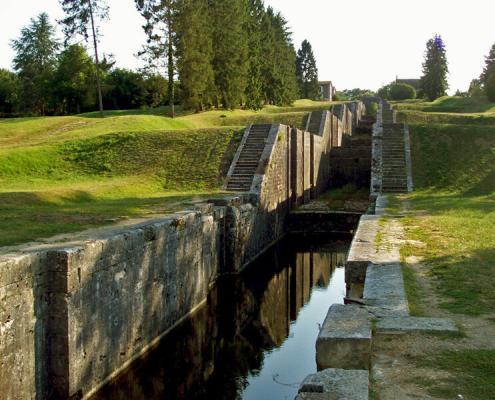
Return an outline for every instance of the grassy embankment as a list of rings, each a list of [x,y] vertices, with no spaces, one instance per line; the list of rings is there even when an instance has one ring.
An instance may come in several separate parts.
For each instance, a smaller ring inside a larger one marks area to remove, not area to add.
[[[421,259],[421,278],[415,268],[405,266],[405,275],[410,301],[416,313],[428,315],[432,296],[416,283],[425,278],[438,301],[438,307],[447,315],[473,321],[487,330],[479,336],[494,334],[495,317],[495,104],[480,100],[457,98],[443,98],[431,103],[415,101],[396,104],[401,119],[409,123],[411,134],[415,192],[400,199],[407,216],[404,220],[407,238],[415,241],[401,249],[405,260],[413,255]],[[464,399],[491,399],[495,390],[495,340],[481,345],[471,338],[468,333],[466,344],[460,350],[454,345],[455,350],[443,350],[416,361],[420,367],[431,367],[447,371],[451,377],[429,383],[430,394],[444,398],[455,398],[461,393]]]
[[[232,155],[241,136],[243,127],[251,123],[267,123],[278,122],[300,126],[309,111],[330,107],[328,103],[300,100],[292,107],[267,107],[257,112],[240,110],[230,111],[212,111],[196,114],[179,111],[176,119],[167,118],[167,109],[119,111],[106,112],[103,120],[94,113],[63,117],[50,117],[7,119],[0,120],[0,246],[12,245],[48,237],[56,234],[73,232],[132,217],[141,217],[173,211],[182,208],[185,201],[218,194],[221,186],[221,170],[228,161],[224,156],[226,152]]]

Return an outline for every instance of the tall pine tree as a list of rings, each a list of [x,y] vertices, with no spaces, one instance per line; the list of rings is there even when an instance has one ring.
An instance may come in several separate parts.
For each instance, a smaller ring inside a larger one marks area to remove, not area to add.
[[[263,0],[248,0],[248,12],[247,29],[249,41],[249,52],[248,59],[249,63],[248,80],[246,90],[246,107],[257,110],[262,108],[264,103],[262,70],[263,66],[263,34],[262,30],[265,11]]]
[[[98,29],[96,24],[97,19],[104,20],[108,18],[108,8],[105,0],[60,0],[60,3],[66,15],[66,17],[61,21],[65,27],[64,30],[66,36],[66,40],[72,37],[76,34],[80,34],[87,40],[89,36],[88,32],[90,29],[93,42],[96,66],[96,78],[100,113],[103,117],[103,106],[101,84],[101,69],[99,60],[98,45]]]
[[[229,109],[234,108],[242,104],[245,99],[245,92],[248,81],[248,35],[246,31],[247,9],[247,0],[209,0],[209,6],[213,31],[214,54],[213,61],[213,67],[215,74],[215,84],[217,91],[217,106],[221,103],[223,107]]]
[[[483,72],[480,77],[480,80],[483,86],[484,91],[486,95],[490,101],[495,102],[495,43],[491,48],[489,53],[485,60],[485,66]]]
[[[425,56],[425,60],[423,64],[423,75],[421,79],[421,87],[426,97],[431,101],[445,95],[449,86],[447,81],[448,67],[445,45],[440,35],[434,35],[436,36],[427,42],[427,47]]]
[[[156,63],[166,66],[168,79],[169,110],[171,118],[175,118],[175,78],[176,68],[175,64],[176,58],[176,46],[175,48],[176,36],[177,0],[134,0],[138,10],[145,19],[146,23],[143,28],[148,37],[147,44],[142,54],[146,54],[150,64]]]
[[[47,13],[42,13],[36,18],[31,20],[30,25],[22,29],[19,38],[12,41],[12,47],[16,53],[13,63],[14,70],[18,73],[22,90],[23,107],[25,111],[33,112],[44,115],[47,110],[48,103],[50,98],[52,78],[56,61],[56,53],[60,45],[55,38],[55,29],[50,22]]]
[[[318,71],[312,47],[309,41],[304,40],[300,48],[297,53],[296,62],[296,71],[299,87],[299,91],[301,98],[317,100],[319,97],[320,93],[318,81]]]
[[[198,112],[203,110],[204,106],[211,106],[213,96],[215,91],[214,82],[214,75],[212,66],[213,56],[213,45],[211,35],[211,28],[209,23],[208,6],[207,0],[179,0],[176,26],[177,34],[177,68],[179,75],[182,91],[183,102],[186,108],[193,108]]]
[[[297,84],[295,66],[296,53],[291,38],[291,33],[287,26],[287,22],[280,13],[276,13],[271,7],[268,7],[264,16],[263,23],[263,65],[262,69],[263,85],[263,90],[266,103],[280,105],[290,105],[297,97]]]

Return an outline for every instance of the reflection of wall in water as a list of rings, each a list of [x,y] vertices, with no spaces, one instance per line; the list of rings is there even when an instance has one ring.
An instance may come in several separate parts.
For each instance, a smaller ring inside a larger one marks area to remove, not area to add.
[[[295,320],[300,310],[310,298],[312,286],[326,287],[336,266],[342,264],[345,254],[336,254],[312,252],[303,252],[286,256],[274,252],[264,257],[240,276],[229,276],[222,279],[209,295],[207,306],[202,308],[169,335],[156,350],[99,394],[95,399],[150,399],[155,398],[196,400],[205,398],[234,399],[244,390],[250,372],[262,368],[264,352],[282,345],[288,336],[291,320]]]

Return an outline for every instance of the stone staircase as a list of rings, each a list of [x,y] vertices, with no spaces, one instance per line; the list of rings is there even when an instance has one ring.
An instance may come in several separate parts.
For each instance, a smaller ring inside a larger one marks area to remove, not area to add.
[[[356,133],[359,134],[371,134],[373,126],[373,125],[376,121],[377,120],[373,117],[367,116],[363,116],[363,118],[359,121],[357,126],[356,129]]]
[[[406,164],[406,156],[404,136],[404,124],[384,123],[383,128],[382,153],[382,193],[408,193],[408,182]]]
[[[239,157],[234,160],[234,164],[227,178],[226,191],[244,192],[249,191],[262,154],[272,125],[266,124],[264,125],[252,125],[246,133],[237,155]]]
[[[389,103],[384,101],[383,103],[382,101],[382,111],[381,109],[382,117],[382,123],[395,123],[395,113],[392,109]]]

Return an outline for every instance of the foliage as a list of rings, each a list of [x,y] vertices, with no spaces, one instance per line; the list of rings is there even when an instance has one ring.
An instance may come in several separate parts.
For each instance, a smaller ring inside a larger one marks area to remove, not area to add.
[[[83,46],[79,45],[71,45],[64,49],[58,57],[57,64],[52,86],[54,106],[60,114],[73,113],[78,113],[88,109],[95,104],[95,98],[91,89],[94,81],[95,67]]]
[[[175,47],[176,36],[177,0],[135,0],[136,7],[146,21],[143,28],[148,38],[147,42],[143,50],[140,54],[145,55],[148,62],[148,67],[155,71],[161,67],[165,67],[167,71],[168,91],[170,116],[175,117],[175,79],[176,67],[175,63],[176,55],[176,45]]]
[[[212,66],[213,54],[213,44],[209,22],[208,5],[206,0],[182,0],[178,1],[177,28],[177,65],[182,91],[182,99],[185,107],[192,108],[199,112],[203,110],[205,106],[210,108],[215,89],[214,86],[214,75]]]
[[[483,87],[484,88],[484,92],[490,101],[495,102],[495,43],[491,48],[489,53],[485,60],[485,66],[479,80]]]
[[[104,98],[105,104],[110,106],[114,109],[128,109],[137,108],[146,101],[146,89],[144,79],[142,75],[138,73],[129,70],[117,68],[109,73],[106,79],[107,90],[106,90]]]
[[[88,32],[90,24],[96,64],[96,80],[98,95],[100,112],[103,113],[102,93],[100,75],[100,66],[98,48],[98,28],[96,24],[97,19],[104,20],[108,18],[108,8],[105,0],[59,0],[66,17],[60,21],[64,26],[64,31],[66,39],[66,43],[70,39],[77,35],[82,35],[87,42],[89,36]]]
[[[391,100],[397,100],[416,99],[416,91],[412,85],[401,83],[395,83],[390,85],[389,91],[389,95]]]
[[[386,100],[390,100],[391,99],[390,90],[391,84],[389,84],[381,87],[377,92],[377,96],[381,98]]]
[[[425,96],[431,101],[445,95],[448,88],[447,75],[449,73],[445,46],[440,35],[437,35],[427,42],[425,58],[423,65],[423,75],[421,79],[421,87]]]
[[[263,90],[265,98],[265,104],[284,105],[291,105],[297,97],[296,60],[296,54],[291,37],[291,33],[287,26],[287,22],[281,14],[275,12],[272,7],[268,7],[264,15],[263,22],[263,49],[262,47],[263,61],[262,73],[263,79]]]
[[[19,81],[17,75],[14,73],[5,69],[0,69],[0,116],[5,115],[11,115],[18,111],[19,91]]]
[[[313,52],[312,47],[309,41],[304,40],[300,48],[297,53],[296,62],[296,72],[298,81],[300,97],[315,100],[320,97],[320,93],[318,81],[318,71],[315,58]]]
[[[262,108],[264,103],[263,84],[263,79],[262,72],[264,59],[263,48],[263,23],[265,11],[264,5],[262,0],[248,0],[248,18],[246,28],[249,36],[248,38],[249,42],[248,55],[249,63],[248,78],[246,90],[246,107],[251,109],[258,110]]]
[[[337,94],[340,100],[358,100],[363,98],[364,97],[375,97],[376,93],[371,90],[367,89],[355,88],[353,89],[347,89],[337,92],[339,94]]]
[[[235,108],[243,102],[247,83],[248,65],[247,61],[248,51],[248,38],[245,29],[247,18],[247,8],[244,0],[217,0],[210,3],[210,12],[213,29],[213,42],[215,43],[213,55],[213,69],[215,77],[216,93],[217,97],[216,104],[222,104],[224,108],[229,109]]]
[[[56,61],[56,52],[59,46],[58,42],[55,38],[55,30],[46,13],[41,13],[35,19],[31,19],[30,24],[26,27],[22,28],[20,36],[18,39],[12,41],[12,47],[16,53],[13,63],[14,69],[18,74],[21,87],[22,108],[25,110],[33,110],[39,114],[44,115],[48,107],[49,95],[51,91],[51,84]]]

